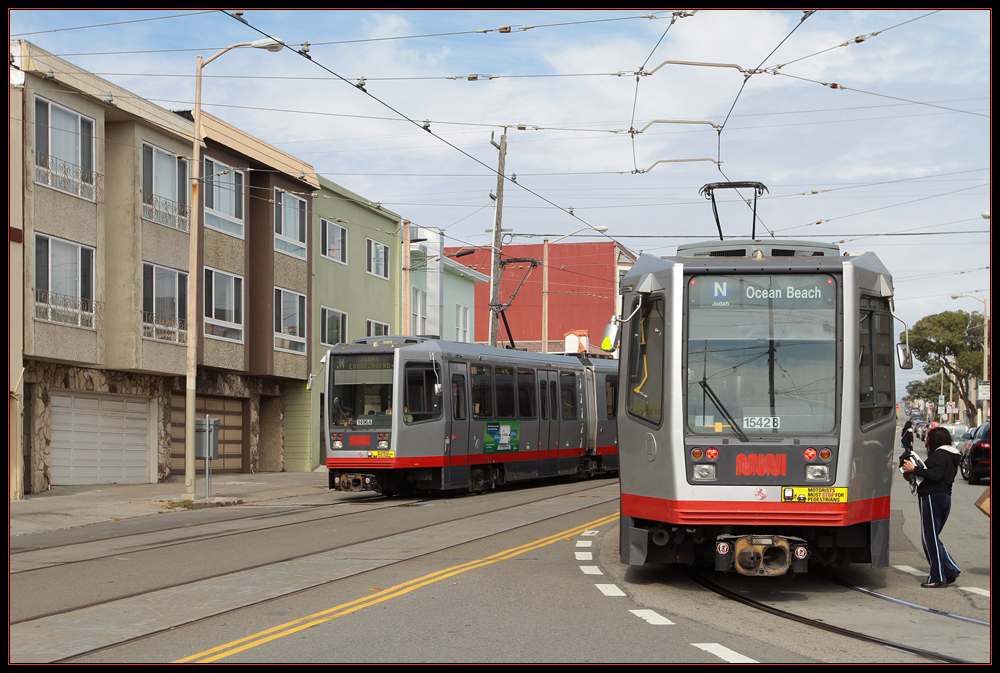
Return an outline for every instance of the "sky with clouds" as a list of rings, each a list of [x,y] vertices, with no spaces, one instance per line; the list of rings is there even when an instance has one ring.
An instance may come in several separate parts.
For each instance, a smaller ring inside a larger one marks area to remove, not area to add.
[[[844,251],[876,251],[895,278],[897,312],[909,323],[942,310],[983,310],[975,299],[952,300],[952,293],[989,299],[990,185],[990,10],[750,10],[739,11],[331,10],[245,10],[242,21],[217,10],[9,10],[10,38],[27,40],[170,110],[193,106],[195,55],[207,57],[230,45],[273,35],[292,47],[276,54],[247,49],[231,51],[206,67],[202,101],[207,111],[312,164],[318,173],[420,225],[443,228],[447,245],[489,245],[499,151],[490,143],[507,129],[503,227],[517,244],[597,226],[635,252],[671,255],[679,243],[718,237],[710,204],[698,192],[706,182],[759,181],[769,190],[758,202],[757,236],[811,238],[838,243]],[[751,212],[734,191],[720,192],[723,232],[728,238],[751,235]],[[919,367],[901,381],[923,375]]]

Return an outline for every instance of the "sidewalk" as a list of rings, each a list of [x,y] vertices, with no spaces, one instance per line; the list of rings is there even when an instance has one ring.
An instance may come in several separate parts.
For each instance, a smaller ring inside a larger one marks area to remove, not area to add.
[[[185,509],[181,501],[184,490],[183,476],[175,476],[162,483],[148,484],[109,484],[82,486],[56,486],[43,493],[26,495],[24,500],[9,500],[9,537],[26,535]],[[327,470],[323,467],[313,472],[273,472],[250,474],[213,474],[211,482],[211,500],[205,500],[205,482],[202,473],[197,476],[195,501],[190,505],[195,508],[270,501],[295,496],[328,493]]]

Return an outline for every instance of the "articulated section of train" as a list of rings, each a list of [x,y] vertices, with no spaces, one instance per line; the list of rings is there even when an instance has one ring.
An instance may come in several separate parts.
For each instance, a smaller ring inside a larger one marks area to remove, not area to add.
[[[325,436],[330,488],[345,491],[373,490],[388,495],[416,491],[483,491],[508,482],[564,475],[589,476],[618,469],[618,446],[615,413],[619,371],[615,360],[534,353],[412,337],[375,337],[333,347],[328,354],[325,399]]]
[[[618,406],[621,495],[621,559],[623,563],[706,563],[720,570],[762,576],[806,571],[810,562],[833,566],[862,561],[878,568],[888,564],[889,506],[895,436],[894,353],[891,276],[874,254],[842,256],[836,246],[801,241],[769,242],[742,240],[680,246],[676,258],[641,257],[622,281],[625,298],[621,340],[621,393]]]

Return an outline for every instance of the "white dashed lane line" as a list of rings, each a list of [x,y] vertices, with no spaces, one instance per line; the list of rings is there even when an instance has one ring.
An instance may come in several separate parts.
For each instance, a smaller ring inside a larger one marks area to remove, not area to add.
[[[759,663],[757,661],[736,652],[716,643],[693,643],[692,645],[704,651],[714,655],[727,662],[732,663]]]
[[[652,625],[674,625],[674,622],[652,610],[648,609],[634,609],[629,611]]]
[[[627,596],[617,585],[611,584],[597,584],[596,587],[606,596],[610,597]]]
[[[718,657],[724,661],[731,663],[760,663],[752,659],[716,643],[692,643],[693,646]],[[633,609],[628,611],[651,625],[674,625],[675,623],[653,610],[647,609]],[[615,584],[595,584],[596,588],[606,597],[623,597],[627,594]],[[583,573],[589,575],[604,575],[599,567],[591,565],[581,565],[580,568]],[[592,560],[592,552],[575,551],[575,560],[580,561]],[[585,540],[576,540],[576,548],[587,548],[592,547],[592,542]],[[588,536],[595,536],[599,531],[586,531],[581,535]],[[919,572],[910,568],[906,572],[910,571]]]

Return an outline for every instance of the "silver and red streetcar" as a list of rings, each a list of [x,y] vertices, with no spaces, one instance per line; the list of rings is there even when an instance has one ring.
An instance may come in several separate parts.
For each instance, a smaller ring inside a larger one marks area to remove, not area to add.
[[[625,564],[708,562],[720,570],[760,576],[806,571],[810,560],[829,566],[863,561],[879,568],[888,564],[889,512],[895,438],[894,354],[891,276],[874,254],[844,255],[833,245],[801,241],[734,240],[682,245],[674,258],[641,257],[622,281],[625,298],[620,358],[622,391],[618,405],[621,494],[621,559]]]

